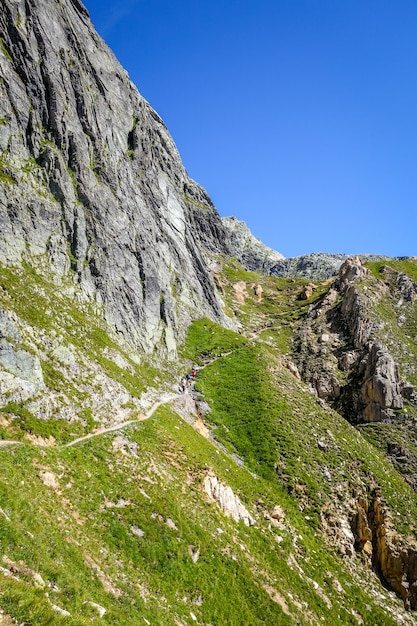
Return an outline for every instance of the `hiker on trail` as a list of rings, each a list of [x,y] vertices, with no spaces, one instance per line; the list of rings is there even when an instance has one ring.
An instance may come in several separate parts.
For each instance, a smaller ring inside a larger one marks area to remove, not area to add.
[[[181,384],[182,393],[184,393],[186,392],[187,382],[186,378],[183,378],[182,377],[180,385]]]
[[[195,368],[193,367],[191,371],[191,377],[194,378],[196,377],[196,373],[197,373]]]

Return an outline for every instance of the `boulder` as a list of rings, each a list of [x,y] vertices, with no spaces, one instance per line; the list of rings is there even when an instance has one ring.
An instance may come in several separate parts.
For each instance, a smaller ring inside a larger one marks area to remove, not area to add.
[[[255,524],[255,520],[250,514],[230,487],[220,482],[216,476],[212,474],[208,474],[204,480],[204,489],[211,500],[215,501],[223,512],[237,522],[242,520],[246,526],[251,526]]]
[[[371,344],[367,360],[363,383],[361,389],[361,400],[365,406],[363,413],[366,421],[380,421],[387,417],[391,417],[393,410],[403,408],[403,398],[401,394],[401,388],[398,367],[385,346],[379,343]]]

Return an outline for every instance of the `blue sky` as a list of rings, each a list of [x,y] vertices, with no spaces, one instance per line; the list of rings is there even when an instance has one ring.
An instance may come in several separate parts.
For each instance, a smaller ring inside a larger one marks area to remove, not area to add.
[[[207,189],[221,215],[235,215],[246,222],[255,235],[287,257],[313,252],[373,253],[416,256],[417,193],[417,0],[164,0],[84,0],[96,28],[114,52],[142,94],[164,119],[181,155],[188,174]]]

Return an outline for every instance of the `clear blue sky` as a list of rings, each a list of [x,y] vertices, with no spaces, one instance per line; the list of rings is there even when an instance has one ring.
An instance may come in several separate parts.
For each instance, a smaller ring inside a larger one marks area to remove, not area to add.
[[[235,215],[246,222],[255,235],[287,257],[316,251],[354,253],[381,253],[391,255],[417,255],[417,0],[84,0],[96,28],[114,52],[142,94],[163,118],[180,152],[188,174],[207,189],[221,215]]]

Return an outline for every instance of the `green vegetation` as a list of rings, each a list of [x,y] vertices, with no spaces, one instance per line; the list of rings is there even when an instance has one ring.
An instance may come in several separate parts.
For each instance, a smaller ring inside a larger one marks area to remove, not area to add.
[[[90,368],[98,368],[111,379],[122,385],[132,397],[139,398],[145,389],[154,382],[156,377],[161,377],[160,372],[148,364],[138,365],[110,336],[107,328],[100,315],[96,313],[91,305],[78,303],[65,295],[65,286],[60,290],[48,276],[47,271],[38,270],[26,263],[20,268],[2,267],[0,281],[0,305],[7,310],[14,310],[21,320],[33,328],[30,339],[31,350],[37,353],[36,340],[37,334],[41,338],[43,333],[60,335],[60,345],[71,346],[82,355],[85,371],[89,370],[85,360],[92,364]],[[63,419],[40,420],[34,419],[22,419],[18,422],[21,429],[36,435],[47,436],[51,434],[62,442],[68,441],[72,435],[78,436],[92,429],[95,423],[91,416],[87,421],[82,416],[85,409],[91,412],[90,399],[93,372],[89,381],[86,375],[71,375],[69,368],[58,361],[52,352],[42,357],[41,364],[45,383],[49,390],[62,394],[64,404],[72,403],[82,421],[70,425]],[[128,366],[122,368],[112,360],[112,354],[118,354]],[[22,412],[12,411],[21,418]]]
[[[0,47],[3,53],[9,61],[13,62],[13,59],[9,50],[2,38],[0,38]]]
[[[357,431],[338,414],[322,408],[317,401],[284,367],[274,349],[266,345],[253,344],[241,347],[229,355],[218,359],[199,372],[197,385],[212,409],[206,418],[214,428],[215,437],[230,451],[238,454],[255,474],[273,480],[277,474],[286,486],[288,493],[301,495],[314,525],[318,528],[322,509],[336,483],[351,482],[369,495],[373,485],[379,484],[390,509],[398,512],[397,527],[401,532],[408,532],[417,513],[417,504],[415,495],[394,470],[387,470],[386,461]],[[190,332],[187,342],[193,342],[194,333]],[[319,439],[325,442],[324,451],[318,444]],[[326,477],[327,471],[333,477],[331,481]],[[200,345],[200,349],[204,352],[206,348]]]
[[[58,289],[46,271],[25,264],[21,269],[2,268],[0,280],[0,306],[13,311],[32,329],[31,336],[24,336],[24,349],[40,355],[45,383],[57,396],[77,407],[79,421],[57,419],[39,420],[24,403],[10,402],[0,412],[0,439],[18,439],[22,444],[0,448],[0,539],[2,567],[14,573],[14,578],[0,573],[1,608],[20,623],[84,625],[100,619],[100,624],[213,624],[233,626],[277,626],[314,624],[384,626],[397,625],[401,603],[384,589],[374,575],[361,569],[361,556],[346,564],[324,540],[322,522],[331,503],[342,507],[359,494],[369,501],[373,489],[377,486],[399,532],[413,534],[417,510],[415,494],[385,461],[383,437],[374,436],[375,447],[336,413],[320,405],[315,396],[286,369],[288,346],[296,323],[329,286],[319,284],[308,302],[298,298],[306,281],[289,281],[244,273],[233,261],[223,272],[224,298],[242,324],[241,335],[203,318],[192,323],[180,358],[200,364],[196,387],[211,409],[204,417],[213,439],[204,438],[173,411],[176,404],[161,406],[151,419],[64,448],[64,444],[93,429],[96,424],[89,395],[96,384],[96,372],[122,385],[130,394],[123,407],[135,413],[135,398],[163,375],[144,364],[139,366],[112,338],[97,309],[72,297],[74,285],[63,282]],[[234,491],[256,522],[251,527],[227,517],[205,492],[205,479],[213,475]],[[75,355],[83,373],[73,377],[60,352],[54,352],[52,338],[59,336],[59,345]],[[28,434],[56,439],[56,447],[42,447],[27,443]],[[232,284],[244,279],[248,293],[244,303],[236,303]],[[250,283],[259,282],[264,290],[260,301],[250,293]],[[279,523],[269,515],[277,505],[284,514]],[[71,614],[65,618],[54,606]],[[166,368],[166,380],[175,368]]]
[[[378,333],[379,338],[388,348],[400,367],[401,375],[412,384],[417,385],[417,369],[415,365],[417,361],[417,299],[414,303],[404,301],[400,294],[397,282],[397,272],[404,273],[412,280],[417,283],[417,260],[413,259],[408,260],[371,263],[367,264],[374,278],[384,282],[384,286],[389,288],[389,292],[385,293],[379,288],[383,295],[375,302],[373,313],[375,317],[383,322]],[[417,417],[417,410],[410,407],[412,416]],[[387,266],[393,269],[392,273],[383,270]],[[378,282],[373,287],[378,294]]]
[[[303,279],[285,279],[272,276],[265,276],[244,270],[236,259],[222,259],[223,269],[220,277],[224,288],[224,297],[227,304],[227,309],[244,328],[246,334],[255,333],[263,340],[273,345],[283,354],[289,352],[294,326],[306,313],[310,305],[314,303],[328,291],[328,283],[326,282],[316,284],[312,297],[306,301],[299,298],[303,288],[309,282]],[[244,298],[244,303],[237,302],[233,285],[241,281],[246,284],[246,292]],[[253,289],[254,285],[260,285],[263,289],[261,300],[256,297]]]
[[[0,182],[2,182],[6,184],[13,185],[17,182],[14,176],[10,173],[12,169],[9,163],[5,160],[3,156],[0,156]]]
[[[205,203],[200,202],[192,198],[186,193],[185,192],[183,197],[185,202],[189,205],[195,208],[206,210],[210,207]]]
[[[75,423],[71,424],[63,419],[41,419],[32,414],[23,404],[19,404],[15,402],[10,402],[0,409],[3,414],[14,416],[13,425],[13,437],[23,441],[25,433],[27,433],[48,439],[51,435],[54,439],[58,439],[62,442],[68,442],[76,437],[81,435],[83,431],[81,423]],[[10,437],[9,432],[3,429],[5,435],[4,440]]]
[[[134,153],[136,145],[135,144],[135,131],[138,121],[138,120],[137,116],[133,116],[132,127],[128,134],[128,144],[127,155],[131,161],[132,160],[133,160]]]
[[[410,259],[398,260],[399,261],[394,260],[373,262],[366,263],[366,267],[368,267],[376,278],[381,279],[382,270],[386,265],[398,272],[402,272],[406,274],[413,280],[417,282],[417,258],[408,258]]]
[[[163,626],[177,622],[192,623],[194,615],[198,623],[258,626],[274,626],[310,623],[311,619],[334,625],[358,624],[351,612],[352,605],[366,624],[393,626],[396,622],[384,608],[389,596],[383,592],[377,600],[355,582],[336,557],[323,548],[322,540],[279,484],[255,478],[204,439],[168,408],[161,408],[154,418],[124,432],[125,439],[140,448],[140,455],[115,452],[112,443],[117,434],[105,435],[73,448],[40,450],[26,446],[1,451],[0,464],[2,470],[0,529],[1,547],[18,580],[0,576],[0,589],[3,610],[18,620],[36,624],[86,624],[97,618],[97,604],[106,611],[99,622],[103,624],[138,624],[144,620]],[[230,485],[256,518],[256,527],[247,527],[228,518],[204,496],[203,483],[209,467],[223,483]],[[279,503],[285,510],[285,524],[275,529],[262,513]],[[71,617],[64,618],[52,609],[53,605],[69,612]]]
[[[246,338],[213,322],[206,318],[203,318],[192,323],[189,328],[187,342],[183,356],[202,364],[205,360],[213,358],[231,351],[248,343]]]

